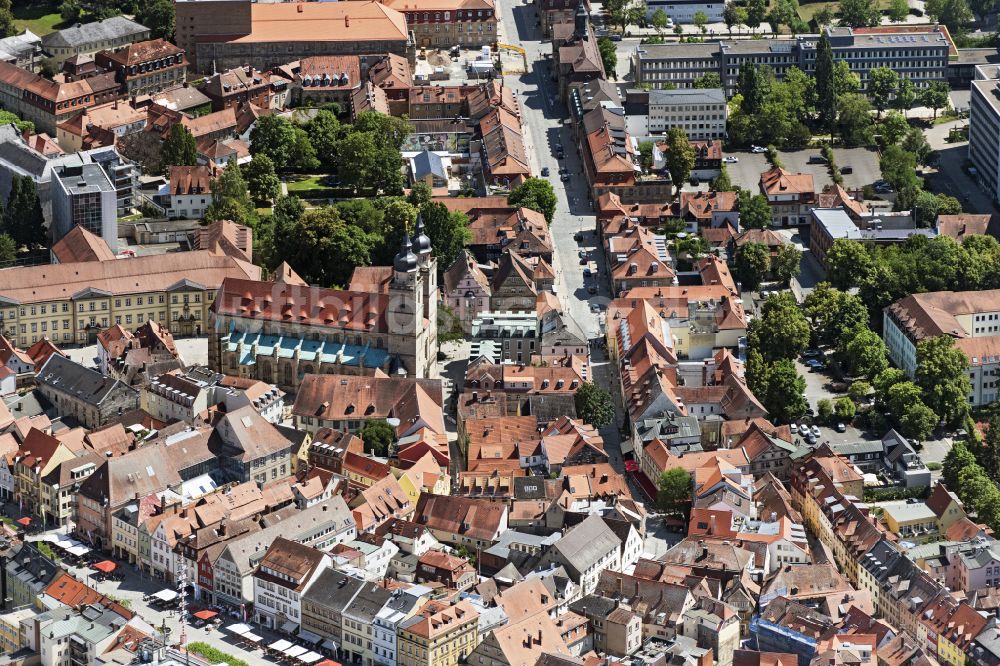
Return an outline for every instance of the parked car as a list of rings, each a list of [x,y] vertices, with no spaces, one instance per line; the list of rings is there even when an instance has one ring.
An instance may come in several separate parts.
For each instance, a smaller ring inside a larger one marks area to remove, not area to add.
[[[808,162],[810,164],[827,164],[828,160],[824,156],[820,155],[810,155]]]
[[[843,422],[838,422],[835,428],[838,433],[842,433],[846,432],[846,426]]]
[[[569,172],[568,168],[564,167],[561,167],[559,170],[559,174],[561,175],[568,174]]]
[[[790,427],[790,432],[793,434],[798,434],[799,430],[798,425],[795,423],[791,423],[789,427]]]
[[[723,158],[723,162],[728,163],[737,163],[739,162],[739,158],[735,156],[727,156]]]
[[[565,173],[560,176],[560,180],[563,182],[566,182],[570,180],[570,175],[567,173]]]
[[[582,249],[578,251],[578,257],[582,259],[587,257],[588,255],[588,251],[584,249]]]
[[[592,274],[591,270],[588,266],[583,269],[583,274],[584,278],[589,278]]]
[[[818,438],[821,436],[821,432],[818,426],[814,425],[813,425],[810,431],[813,436],[813,437]]]
[[[807,348],[802,355],[807,358],[811,358],[818,357],[821,353],[819,349],[813,348]]]
[[[700,179],[697,177],[691,177],[689,180],[690,185],[695,186],[697,186],[696,187],[700,185]]]
[[[853,172],[853,167],[849,165],[846,165],[839,168],[841,175],[846,174],[852,174]]]
[[[574,240],[579,242],[583,240],[583,236],[582,232],[578,232],[574,234]]]
[[[541,170],[541,176],[546,177],[550,176],[550,171],[548,167],[543,167]]]
[[[758,146],[754,145],[756,146],[752,146],[750,152],[755,154],[766,153],[767,151],[768,150],[764,147]]]

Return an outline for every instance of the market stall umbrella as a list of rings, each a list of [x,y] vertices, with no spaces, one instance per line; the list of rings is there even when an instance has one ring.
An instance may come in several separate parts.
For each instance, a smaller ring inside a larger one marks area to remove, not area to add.
[[[66,552],[74,556],[81,557],[85,555],[91,551],[91,549],[85,546],[81,545],[77,545],[66,549]]]
[[[306,664],[312,664],[322,659],[322,655],[311,651],[298,657],[298,660]]]
[[[93,565],[93,568],[105,573],[111,573],[116,569],[117,565],[115,562],[108,560],[104,560]]]
[[[339,662],[329,659],[327,659],[314,666],[343,666]]]
[[[194,613],[194,617],[195,617],[201,620],[209,620],[217,616],[219,614],[215,611],[206,609]]]
[[[281,639],[268,646],[268,650],[269,649],[281,652],[288,648],[292,646],[292,642],[282,639]]]
[[[297,645],[293,645],[282,652],[289,657],[295,658],[307,653],[308,651],[307,649],[301,646]]]
[[[152,595],[154,597],[164,602],[169,602],[175,600],[179,596],[177,592],[173,590],[169,589],[164,589]]]
[[[248,633],[241,634],[239,638],[252,642],[259,642],[264,639],[260,636],[251,632],[246,632]]]
[[[31,523],[31,518],[29,517],[23,517],[15,521],[19,524],[26,527],[30,525]]]
[[[235,634],[241,636],[252,631],[252,627],[247,624],[243,623],[238,624],[234,624],[227,627],[227,630]]]

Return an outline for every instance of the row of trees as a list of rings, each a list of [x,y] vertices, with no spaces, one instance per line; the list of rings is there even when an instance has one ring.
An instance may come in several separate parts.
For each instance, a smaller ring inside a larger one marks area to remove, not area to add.
[[[0,262],[8,262],[14,260],[21,248],[29,250],[46,245],[47,240],[44,228],[44,219],[34,180],[29,176],[13,175],[11,186],[5,205],[0,206]]]
[[[943,468],[943,481],[948,488],[957,494],[966,506],[974,511],[980,522],[995,530],[1000,529],[1000,489],[997,484],[1000,479],[1000,420],[995,418],[990,420],[984,443],[980,443],[975,430],[969,430],[969,445],[962,441],[955,442],[944,459]]]
[[[1000,244],[990,236],[980,235],[968,237],[960,244],[950,237],[940,236],[929,239],[923,236],[913,236],[902,244],[880,247],[839,239],[835,241],[827,254],[828,278],[832,285],[842,290],[858,289],[858,295],[868,311],[871,321],[877,325],[881,322],[882,310],[892,303],[910,294],[946,290],[980,290],[1000,288]]]
[[[784,422],[792,422],[802,417],[808,407],[804,394],[806,381],[797,371],[794,360],[810,343],[810,325],[789,291],[773,295],[765,301],[759,317],[751,322],[748,332],[749,351],[747,356],[746,375],[748,386],[772,417]]]

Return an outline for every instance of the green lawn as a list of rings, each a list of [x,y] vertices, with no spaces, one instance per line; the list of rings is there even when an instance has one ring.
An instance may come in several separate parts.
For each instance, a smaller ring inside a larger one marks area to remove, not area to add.
[[[839,8],[839,2],[811,2],[809,3],[802,3],[799,8],[799,15],[802,20],[808,23],[823,7],[828,6],[836,13]],[[885,11],[889,10],[890,0],[879,0],[879,6],[880,10]]]
[[[313,176],[310,176],[294,182],[288,182],[287,187],[289,192],[304,191],[324,188],[325,186],[320,183],[320,181],[324,176],[317,175]]]
[[[63,25],[62,18],[56,5],[45,2],[17,2],[13,6],[15,28],[20,32],[27,28],[40,37],[68,26]]]

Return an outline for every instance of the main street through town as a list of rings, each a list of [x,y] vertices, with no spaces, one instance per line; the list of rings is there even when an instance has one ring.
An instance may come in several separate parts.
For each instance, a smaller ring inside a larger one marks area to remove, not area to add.
[[[556,212],[550,229],[555,250],[553,261],[557,276],[556,284],[561,305],[578,334],[594,342],[603,338],[601,316],[611,296],[602,247],[597,241],[595,215],[578,147],[564,121],[567,116],[566,106],[559,98],[558,84],[554,79],[554,64],[551,42],[543,39],[536,4],[498,3],[501,13],[501,42],[524,49],[527,69],[523,74],[506,76],[504,82],[515,90],[520,104],[527,151],[533,173],[540,174],[547,167],[558,199]],[[614,423],[600,430],[615,469],[627,479],[635,497],[641,500],[649,499],[625,471],[620,447],[621,437],[619,429],[624,420],[617,379],[605,353],[599,346],[591,344],[591,366],[595,383],[609,390],[616,399],[617,416]],[[597,265],[598,273],[585,279],[579,255],[580,250],[588,252],[591,266]],[[566,169],[571,177],[566,181],[560,180],[560,169]],[[562,159],[556,158],[559,147],[565,155]],[[598,289],[595,295],[587,291],[592,285]]]

